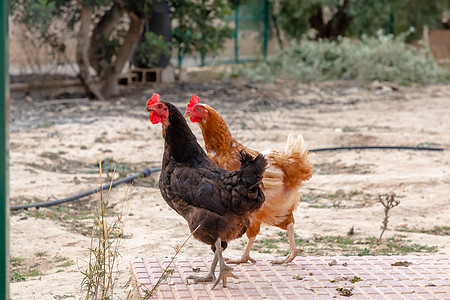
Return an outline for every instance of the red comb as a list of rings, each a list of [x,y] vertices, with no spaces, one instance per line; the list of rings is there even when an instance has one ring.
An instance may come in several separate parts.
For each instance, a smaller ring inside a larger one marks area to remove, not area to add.
[[[192,94],[189,100],[189,104],[187,105],[187,109],[191,109],[192,108],[199,102],[200,98],[196,95],[194,94],[193,96]]]
[[[150,99],[148,101],[146,106],[148,107],[149,106],[159,101],[160,95],[158,93],[154,93]]]

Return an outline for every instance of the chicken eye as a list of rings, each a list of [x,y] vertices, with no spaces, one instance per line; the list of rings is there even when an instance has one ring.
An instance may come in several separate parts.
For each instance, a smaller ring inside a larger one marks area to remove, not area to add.
[[[157,107],[159,109],[161,109],[163,107],[162,104],[158,104]]]
[[[200,111],[200,107],[197,107],[196,110],[199,111]]]

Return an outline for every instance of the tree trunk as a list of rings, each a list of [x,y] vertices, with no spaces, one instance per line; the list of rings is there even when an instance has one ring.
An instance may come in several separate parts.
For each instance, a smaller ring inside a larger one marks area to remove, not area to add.
[[[87,94],[96,98],[96,99],[103,100],[104,98],[100,92],[98,88],[94,83],[89,73],[89,62],[88,55],[89,41],[89,37],[91,21],[91,12],[89,7],[84,6],[82,0],[77,0],[77,3],[81,6],[80,21],[80,28],[78,33],[77,42],[76,55],[77,61],[79,68],[79,72],[78,76],[80,79],[84,87]]]
[[[326,37],[326,27],[323,20],[322,9],[323,8],[319,5],[315,7],[315,13],[309,17],[309,21],[310,27],[316,30],[317,31],[316,38],[317,39]]]
[[[276,36],[280,49],[283,49],[283,42],[281,36],[280,30],[279,28],[277,16],[275,12],[274,4],[270,0],[269,5],[270,5],[269,12],[271,16],[272,22],[275,29]]]
[[[348,29],[351,23],[351,18],[347,12],[349,4],[349,0],[344,0],[342,7],[340,4],[336,13],[334,13],[330,21],[325,24],[323,18],[322,11],[322,7],[320,6],[317,7],[315,12],[309,19],[310,27],[317,31],[316,38],[317,39],[321,38],[335,40],[339,36],[343,36]]]
[[[140,18],[132,11],[127,11],[130,18],[130,22],[129,29],[120,49],[116,56],[115,61],[113,65],[108,67],[105,73],[102,77],[103,84],[102,89],[102,94],[106,97],[120,94],[119,93],[118,80],[119,75],[125,64],[131,56],[139,40],[142,33],[145,20]]]
[[[105,56],[106,50],[104,46],[105,45],[104,41],[108,38],[115,28],[116,25],[122,16],[124,11],[116,2],[110,10],[106,12],[92,32],[88,54],[89,58],[90,65],[96,70],[98,75],[101,76],[103,72],[108,66],[108,62],[105,61]]]
[[[351,22],[351,18],[347,13],[349,2],[348,0],[345,0],[343,4],[343,5],[338,7],[338,11],[333,15],[332,19],[328,22],[326,26],[327,30],[327,37],[330,39],[337,39],[338,36],[343,36],[346,32],[350,26]]]

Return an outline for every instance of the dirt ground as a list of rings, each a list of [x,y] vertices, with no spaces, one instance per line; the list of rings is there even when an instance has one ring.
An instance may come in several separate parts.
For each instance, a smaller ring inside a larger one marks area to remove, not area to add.
[[[15,98],[11,102],[10,167],[10,195],[11,205],[60,199],[98,186],[98,160],[103,159],[104,182],[111,175],[113,167],[117,165],[117,177],[133,174],[143,169],[160,166],[163,148],[160,125],[151,125],[144,110],[144,104],[153,92],[159,92],[164,100],[172,102],[184,111],[189,96],[194,93],[223,114],[233,135],[244,144],[260,151],[269,148],[282,151],[289,131],[302,134],[312,148],[371,145],[443,147],[443,152],[405,150],[363,150],[316,152],[312,157],[316,172],[302,189],[302,201],[295,213],[297,242],[304,250],[303,255],[374,255],[400,253],[423,254],[450,254],[450,174],[450,119],[450,85],[437,85],[421,87],[393,87],[389,84],[377,83],[363,87],[354,82],[331,82],[307,84],[284,82],[256,84],[237,79],[205,83],[186,83],[182,85],[159,85],[131,91],[125,96],[108,101],[45,101]],[[11,299],[82,299],[86,293],[81,289],[83,277],[81,272],[87,269],[96,196],[92,196],[54,207],[11,213],[10,232],[11,271],[15,282],[11,283]],[[128,192],[127,210],[115,273],[116,298],[125,299],[132,287],[130,260],[135,257],[170,257],[189,234],[185,221],[164,203],[157,186],[158,173],[147,178],[135,181]],[[278,228],[264,227],[253,250],[253,257],[274,257],[284,255],[288,247],[284,234]],[[378,194],[394,193],[400,204],[389,212],[389,224],[380,246],[373,243],[380,236],[383,211]],[[179,253],[179,257],[211,256],[210,247],[191,239]],[[119,211],[126,192],[126,184],[112,190],[108,201],[111,213]],[[233,258],[240,255],[246,240],[245,236],[230,243],[224,255]],[[203,141],[199,127],[191,123],[191,127],[202,146]]]

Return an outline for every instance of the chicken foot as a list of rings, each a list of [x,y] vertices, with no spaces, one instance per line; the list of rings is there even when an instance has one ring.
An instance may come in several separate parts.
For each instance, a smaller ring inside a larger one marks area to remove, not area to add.
[[[186,278],[186,279],[190,279],[194,280],[194,283],[216,281],[216,278],[214,273],[218,262],[217,249],[216,251],[208,273],[204,276],[197,276],[191,275]]]
[[[189,279],[193,279],[195,283],[202,282],[206,282],[215,281],[211,289],[213,289],[219,284],[222,279],[223,283],[223,287],[226,287],[227,277],[239,278],[231,272],[233,269],[225,264],[222,254],[221,240],[219,237],[215,243],[216,250],[214,256],[211,266],[208,273],[204,276],[197,276],[191,275],[186,278]],[[217,279],[216,278],[214,272],[218,262],[219,262],[219,275]]]
[[[281,260],[277,260],[270,262],[273,264],[285,264],[293,261],[297,255],[299,253],[303,251],[299,248],[297,248],[295,244],[294,223],[290,223],[287,227],[288,238],[289,242],[289,253],[287,257]]]
[[[254,242],[255,242],[256,238],[257,237],[250,237],[248,241],[245,248],[243,253],[240,259],[232,259],[234,260],[229,259],[225,260],[230,264],[238,264],[250,262],[254,264],[256,261],[252,258],[250,256],[250,252]]]
[[[227,277],[232,277],[237,279],[238,277],[232,273],[233,270],[234,269],[226,265],[222,255],[221,239],[219,238],[216,242],[215,244],[216,248],[216,253],[218,258],[219,264],[219,275],[211,289],[211,290],[215,288],[220,282],[222,280],[224,289],[226,287],[227,279]]]

